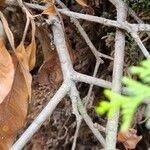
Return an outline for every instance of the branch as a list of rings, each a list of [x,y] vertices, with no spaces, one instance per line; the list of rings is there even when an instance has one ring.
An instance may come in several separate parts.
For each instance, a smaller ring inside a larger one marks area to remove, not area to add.
[[[124,21],[120,22],[108,19],[102,18],[104,17],[100,17],[84,14],[78,13],[66,10],[67,9],[58,9],[59,12],[67,16],[72,17],[79,19],[87,20],[87,21],[99,23],[107,26],[111,26],[125,30],[130,33],[131,32],[146,31],[144,32],[149,31],[150,31],[150,25],[148,24],[131,24],[126,21]]]
[[[128,9],[129,14],[138,22],[136,23],[143,24],[144,24],[143,20],[138,17],[134,10],[133,10],[129,7],[128,7],[127,3],[126,6]],[[148,32],[145,33],[150,37],[150,33]]]
[[[81,119],[81,118],[79,114],[77,106],[78,102],[80,99],[79,93],[76,87],[75,83],[72,79],[72,77],[75,72],[73,69],[73,67],[67,48],[64,33],[63,29],[60,22],[59,21],[57,17],[50,17],[49,20],[49,22],[53,22],[52,31],[53,31],[54,39],[54,43],[56,47],[59,57],[61,63],[62,73],[63,71],[64,80],[68,81],[69,84],[70,82],[70,95],[69,93],[72,102],[73,112],[75,115],[76,117],[77,127],[77,130],[80,123]],[[98,129],[94,128],[94,125],[92,121],[88,121],[90,122],[86,122],[87,124],[90,128],[93,133],[98,139],[103,146],[104,144],[104,140],[102,136],[99,132]],[[78,134],[78,129],[77,131],[76,129],[75,136],[73,144],[72,149],[75,149],[77,136]],[[53,18],[55,20],[50,20]],[[91,125],[92,123],[92,127]],[[98,132],[95,132],[96,131]]]
[[[115,92],[120,93],[121,89],[121,80],[123,72],[124,57],[125,41],[125,36],[124,32],[118,29],[116,30],[115,45],[114,63],[113,72],[112,90]],[[106,129],[106,145],[105,149],[108,150],[116,150],[116,143],[117,133],[119,117],[119,109],[118,111],[113,117],[113,118],[108,119]],[[126,20],[127,15],[127,11],[125,6],[122,0],[109,0],[116,6],[117,12],[117,21],[120,22],[125,22]]]
[[[150,32],[150,25],[148,24],[144,24],[146,23],[141,22],[138,24],[131,24],[126,21],[122,22],[119,22],[114,20],[106,19],[102,17],[100,17],[84,14],[74,12],[66,10],[67,9],[58,9],[58,11],[67,16],[72,17],[77,19],[81,19],[89,21],[98,23],[103,24],[107,26],[110,26],[118,28],[125,30],[130,33],[131,32]],[[38,4],[34,4],[26,3],[25,1],[25,5],[33,9],[37,9],[42,11],[46,9],[48,7],[46,6],[42,6]],[[12,5],[17,5],[13,3]]]
[[[45,120],[49,117],[50,117],[50,116],[55,109],[56,107],[62,99],[68,92],[70,87],[67,85],[69,84],[64,82],[62,85],[53,97],[54,98],[50,99],[48,104],[47,105],[41,112],[38,116],[26,130],[17,141],[12,147],[11,150],[17,150],[22,149],[25,145],[31,138],[35,132],[39,129]]]
[[[32,18],[33,20],[33,17],[28,10],[24,5],[23,1],[21,0],[17,0],[18,4],[21,8],[23,12],[24,12],[26,16],[26,21],[27,19],[26,23],[23,35],[21,42],[24,43],[26,35],[28,30],[29,24],[31,20]]]
[[[103,137],[99,132],[97,128],[96,129],[91,119],[87,113],[85,108],[83,104],[82,103],[81,99],[79,99],[78,102],[78,108],[80,112],[81,115],[86,123],[93,133],[97,138],[104,148],[105,146],[105,141]]]
[[[65,9],[58,9],[58,11],[65,15],[70,16],[88,45],[91,49],[97,60],[101,61],[100,57],[110,57],[100,53],[96,49],[85,32],[82,27],[79,23],[75,18],[82,19],[103,24],[107,26],[112,26],[117,28],[116,35],[115,55],[113,75],[113,83],[104,80],[78,73],[73,70],[73,66],[67,49],[66,42],[64,36],[63,29],[60,22],[57,17],[50,17],[47,21],[48,24],[52,24],[52,30],[54,38],[54,43],[56,47],[59,57],[63,74],[64,82],[60,88],[39,115],[28,128],[19,139],[13,146],[10,150],[17,150],[22,148],[28,142],[35,132],[39,129],[42,124],[47,118],[47,117],[51,115],[53,111],[61,100],[68,93],[72,102],[73,113],[75,114],[76,118],[77,126],[72,147],[73,150],[75,149],[78,134],[81,121],[81,116],[89,127],[100,143],[108,150],[115,150],[116,139],[118,120],[119,115],[117,113],[114,118],[109,120],[107,125],[107,129],[106,146],[105,145],[105,141],[103,137],[95,127],[91,119],[88,115],[84,106],[80,98],[79,93],[74,82],[78,81],[100,86],[100,87],[109,88],[113,87],[114,92],[121,92],[121,85],[120,80],[122,76],[124,53],[125,37],[124,32],[119,29],[122,29],[130,33],[142,49],[144,49],[143,45],[141,45],[139,37],[135,37],[135,33],[137,34],[138,31],[150,31],[150,24],[131,24],[126,21],[126,13],[125,6],[123,2],[119,0],[109,0],[117,7],[117,21],[112,20],[94,16],[77,13],[69,11]],[[34,4],[25,3],[28,7],[41,10],[46,9],[47,7]],[[23,4],[21,0],[17,0],[20,6],[29,18],[31,17],[29,12]],[[88,93],[91,93],[91,87]],[[124,92],[126,90],[123,88]],[[26,29],[28,25],[27,23]]]
[[[139,37],[138,39],[137,32],[140,31],[150,31],[150,25],[148,24],[140,23],[142,24],[131,24],[126,21],[127,20],[121,21],[115,21],[108,19],[103,18],[85,14],[77,13],[70,11],[69,10],[63,3],[58,0],[57,1],[57,3],[66,9],[58,9],[61,13],[71,17],[72,22],[73,22],[78,29],[80,33],[83,37],[85,40],[87,44],[90,48],[97,60],[101,58],[98,57],[104,57],[109,59],[113,59],[111,57],[101,53],[97,51],[93,44],[92,43],[84,30],[77,20],[74,18],[81,19],[82,19],[90,21],[95,22],[106,25],[107,26],[111,26],[125,30],[129,33],[130,33],[134,40],[136,41],[143,53],[146,58],[149,58],[150,56],[149,52],[147,50],[141,41]],[[39,5],[35,4],[31,4],[25,3],[30,7],[35,9],[39,9],[41,10],[46,9],[46,7],[42,7]],[[122,7],[123,5],[125,9],[128,9],[127,5],[122,1],[111,1],[114,5],[121,3]],[[119,8],[118,5],[117,7]]]
[[[91,100],[90,99],[93,88],[94,85],[92,83],[89,88],[87,96],[85,98],[85,106],[86,108],[90,100],[91,103]],[[94,70],[93,77],[96,77],[96,75],[98,71],[100,65],[100,61],[96,61],[95,69]]]
[[[135,32],[131,33],[131,34],[133,38],[140,48],[142,52],[146,58],[150,58],[150,55],[148,51],[145,47],[137,33],[133,33]]]
[[[141,23],[137,24],[131,24],[126,21],[126,20],[122,22],[120,20],[120,22],[113,20],[108,19],[101,17],[95,16],[84,14],[74,12],[64,9],[58,9],[59,12],[67,16],[72,17],[78,19],[80,19],[87,20],[87,21],[99,23],[107,26],[110,26],[118,28],[125,30],[130,33],[131,32],[150,32],[150,25],[148,24]],[[33,4],[25,3],[27,6],[34,9],[43,10],[47,8],[46,6],[41,6],[37,4]]]
[[[109,88],[109,90],[112,86],[111,82],[101,79],[93,77],[83,74],[76,72],[75,73],[73,77],[74,81],[82,82],[95,85],[105,88]]]

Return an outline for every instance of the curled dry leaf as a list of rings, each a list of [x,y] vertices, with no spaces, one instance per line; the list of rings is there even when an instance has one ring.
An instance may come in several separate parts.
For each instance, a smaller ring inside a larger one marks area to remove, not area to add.
[[[137,134],[137,130],[131,128],[131,129],[128,130],[128,132],[122,133],[118,133],[118,138],[117,136],[118,141],[122,143],[126,149],[135,149],[137,144],[142,138],[142,136],[138,136]]]
[[[56,50],[50,52],[49,59],[44,62],[39,71],[38,80],[40,84],[52,84],[56,86],[63,80],[63,75],[62,73],[60,64],[58,56]],[[67,46],[71,60],[73,64],[75,63],[76,59],[76,57],[70,44],[70,42],[67,38],[65,35],[65,37]]]
[[[11,89],[13,81],[14,73],[14,67],[11,56],[10,55],[5,47],[2,39],[0,37],[0,102],[1,104]]]
[[[29,70],[31,71],[34,67],[36,62],[36,49],[35,34],[35,23],[32,19],[31,23],[32,25],[32,37],[31,42],[29,46],[27,46],[26,51],[28,59]]]
[[[76,0],[76,2],[82,6],[87,7],[88,5],[88,0]]]
[[[49,54],[51,54],[48,60],[43,62],[43,63],[39,70],[38,80],[40,84],[45,85],[52,84],[57,86],[62,80],[63,79],[63,75],[61,69],[59,61],[58,56],[56,52],[57,51],[53,51]]]
[[[15,53],[18,59],[19,63],[21,67],[21,70],[24,76],[26,83],[26,84],[28,91],[29,99],[31,99],[31,89],[32,77],[30,73],[29,72],[29,62],[28,64],[29,60],[28,62],[28,57],[24,46],[23,43],[19,43],[21,44],[16,48],[16,52]]]
[[[27,113],[28,101],[28,90],[23,72],[22,73],[22,68],[17,58],[15,57],[13,57],[14,65],[15,69],[15,73],[13,83],[11,90],[3,102],[3,103],[0,104],[0,149],[2,150],[6,150],[10,149],[10,148],[13,143],[18,132],[24,125]]]

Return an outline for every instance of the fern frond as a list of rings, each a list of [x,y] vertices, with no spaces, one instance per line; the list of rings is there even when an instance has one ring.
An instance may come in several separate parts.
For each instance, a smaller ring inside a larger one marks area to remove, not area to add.
[[[110,101],[111,102],[103,101],[102,101],[96,109],[96,111],[97,113],[102,115],[106,113],[109,118],[113,117],[115,113],[119,110],[121,110],[122,118],[121,132],[122,131],[127,131],[128,129],[131,125],[133,118],[134,115],[138,108],[146,99],[150,98],[150,85],[149,87],[150,79],[150,60],[146,60],[142,62],[139,67],[131,67],[130,71],[131,71],[132,74],[137,74],[142,81],[144,81],[144,84],[138,81],[125,77],[123,77],[122,81],[125,86],[127,87],[129,92],[133,94],[131,95],[122,95],[114,92],[110,90],[106,90],[105,89],[104,94]],[[148,106],[148,108],[147,115],[150,116],[150,106]],[[150,127],[150,118],[147,122],[147,127]]]

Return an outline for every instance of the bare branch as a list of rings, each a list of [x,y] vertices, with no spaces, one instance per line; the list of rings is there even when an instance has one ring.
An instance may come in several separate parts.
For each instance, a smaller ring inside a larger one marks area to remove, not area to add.
[[[54,40],[61,64],[62,69],[64,77],[64,80],[68,81],[69,84],[70,82],[70,97],[72,101],[73,111],[74,115],[75,113],[77,124],[77,129],[75,133],[75,140],[74,140],[72,149],[74,149],[76,144],[76,140],[78,133],[78,127],[81,120],[81,118],[78,111],[77,106],[79,100],[80,102],[80,98],[79,93],[76,88],[75,83],[72,79],[72,77],[75,72],[74,72],[72,63],[70,59],[70,58],[66,45],[64,36],[63,29],[60,22],[59,21],[56,17],[53,18],[55,18],[53,23],[54,23],[52,27],[53,34],[54,36]],[[95,129],[92,121],[88,121],[90,122],[86,122],[87,124],[90,128],[93,133],[98,139],[102,145],[104,145],[103,138],[102,136],[97,129]],[[50,17],[49,20],[51,23],[51,18],[53,17]]]
[[[91,119],[88,115],[84,106],[83,105],[81,100],[79,98],[78,103],[78,108],[84,120],[93,133],[97,138],[104,148],[105,146],[105,141],[103,137],[99,132],[97,128],[95,128],[93,123]]]
[[[140,48],[142,52],[146,58],[150,58],[150,55],[148,51],[143,44],[140,38],[137,33],[133,33],[135,32],[131,33],[131,34],[133,38]]]
[[[131,32],[150,32],[150,25],[148,24],[141,23],[137,24],[131,24],[126,21],[126,20],[122,22],[120,20],[119,22],[114,20],[107,19],[102,17],[100,17],[84,14],[74,12],[66,10],[67,9],[58,9],[59,12],[67,16],[72,17],[77,19],[81,19],[86,20],[92,22],[94,22],[106,25],[106,26],[110,26],[118,28],[125,30],[130,33]],[[47,8],[46,6],[41,6],[37,4],[33,4],[25,3],[28,7],[35,9],[43,10]]]
[[[70,87],[69,88],[68,83],[63,83],[62,85],[53,97],[54,98],[50,99],[48,104],[47,105],[41,112],[38,116],[26,130],[17,141],[12,147],[11,150],[17,150],[22,149],[25,145],[31,138],[35,132],[39,129],[45,120],[49,117],[50,117],[50,116],[56,107],[62,99],[68,92]]]
[[[112,90],[115,92],[121,93],[121,80],[123,72],[124,57],[125,41],[125,36],[124,32],[118,29],[116,30],[115,45],[114,63],[113,72]],[[106,133],[106,145],[105,149],[108,150],[116,150],[116,143],[117,133],[119,117],[119,111],[112,117],[114,118],[109,118],[107,122]],[[117,12],[117,21],[120,22],[124,22],[126,19],[127,15],[127,11],[125,6],[122,0],[109,0],[116,6]]]
[[[125,30],[130,33],[131,32],[146,31],[144,32],[149,31],[150,31],[150,25],[148,24],[131,24],[126,21],[127,20],[120,22],[116,21],[108,19],[107,19],[100,17],[84,14],[74,12],[66,10],[67,9],[58,9],[59,12],[67,16],[73,17],[79,19],[88,20],[86,21],[94,22],[106,25],[107,26],[111,26]]]
[[[103,63],[103,60],[99,57],[102,57],[113,60],[112,57],[106,55],[101,53],[98,51],[97,50],[91,41],[81,25],[80,24],[78,20],[72,17],[70,17],[72,23],[74,23],[74,24],[77,28],[87,44],[90,48],[92,52],[97,60],[99,59],[100,62]],[[64,4],[64,3],[59,0],[56,0],[57,3],[63,8],[64,8],[69,11],[69,10]]]
[[[96,85],[104,88],[111,88],[112,85],[111,82],[101,79],[89,76],[84,74],[78,73],[76,72],[73,77],[74,80],[80,82],[84,82],[90,84]]]
[[[106,133],[107,131],[106,142],[103,137],[93,123],[92,120],[87,113],[85,108],[88,102],[86,102],[85,106],[83,105],[79,95],[79,93],[76,87],[75,82],[83,82],[91,84],[88,92],[87,99],[91,96],[93,85],[96,85],[105,88],[112,88],[116,92],[120,93],[122,89],[122,91],[126,93],[128,91],[124,88],[121,89],[121,79],[123,70],[124,56],[125,36],[124,32],[126,31],[131,34],[131,35],[137,43],[141,49],[146,58],[150,58],[150,55],[143,44],[138,35],[138,32],[144,31],[149,33],[150,29],[150,25],[142,22],[139,24],[131,24],[126,21],[127,7],[125,3],[121,0],[109,0],[116,6],[117,12],[117,21],[95,16],[73,12],[68,9],[60,0],[56,0],[64,9],[58,9],[59,12],[68,16],[72,19],[71,20],[77,28],[96,58],[96,64],[94,72],[93,77],[79,73],[75,72],[67,49],[63,28],[61,24],[59,19],[55,16],[56,17],[50,17],[47,21],[48,24],[52,24],[52,30],[54,38],[54,43],[56,47],[59,57],[63,74],[64,81],[62,85],[51,100],[50,100],[48,104],[23,134],[19,139],[13,146],[10,150],[15,150],[22,149],[27,142],[28,142],[35,132],[39,129],[42,124],[52,113],[58,104],[66,94],[69,94],[72,104],[73,113],[76,117],[76,122],[77,124],[72,147],[72,150],[76,149],[76,143],[82,119],[83,118],[86,123],[89,127],[94,135],[106,150],[115,150],[117,130],[118,125],[119,111],[112,119],[108,119],[107,128]],[[116,34],[115,45],[115,54],[113,74],[113,83],[95,77],[98,70],[99,66],[103,61],[100,57],[104,57],[112,60],[112,57],[108,56],[97,51],[97,50],[89,38],[77,19],[82,19],[90,21],[117,28]],[[26,14],[27,20],[22,41],[24,41],[30,21],[33,17],[25,6],[29,7],[34,9],[43,10],[47,8],[47,6],[42,6],[35,4],[23,3],[23,0],[17,0],[18,4],[22,9],[25,14]],[[1,32],[1,25],[0,30]],[[104,127],[101,128],[104,129]]]

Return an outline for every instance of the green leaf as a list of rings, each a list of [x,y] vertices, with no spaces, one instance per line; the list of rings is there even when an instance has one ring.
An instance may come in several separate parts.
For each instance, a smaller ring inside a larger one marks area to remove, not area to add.
[[[122,95],[114,92],[110,90],[104,90],[104,94],[110,101],[111,102],[102,101],[98,107],[96,108],[96,112],[100,114],[104,114],[106,113],[109,118],[114,116],[116,112],[120,109],[121,110],[122,118],[121,131],[127,131],[130,127],[131,126],[134,115],[138,108],[146,99],[150,98],[150,86],[147,84],[150,84],[150,60],[146,60],[142,62],[139,67],[131,67],[130,71],[131,71],[132,74],[137,74],[142,81],[144,81],[144,83],[142,83],[138,81],[136,81],[127,77],[123,77],[122,81],[126,86],[129,92],[133,94],[131,95]],[[150,119],[150,106],[148,105],[147,111],[147,115]],[[150,120],[149,118],[146,124],[147,127],[150,128]]]

